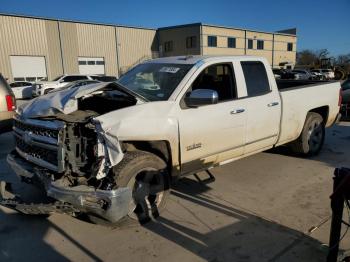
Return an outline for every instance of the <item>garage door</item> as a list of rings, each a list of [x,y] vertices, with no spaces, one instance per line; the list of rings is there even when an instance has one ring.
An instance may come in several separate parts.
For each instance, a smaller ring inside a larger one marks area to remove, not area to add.
[[[37,81],[43,78],[47,78],[47,72],[46,68],[45,57],[43,56],[10,56],[10,60],[13,78],[14,78],[14,81],[27,81],[32,82]]]
[[[90,57],[80,57],[78,58],[79,70],[80,74],[88,75],[91,74],[105,74],[105,67],[104,58]]]

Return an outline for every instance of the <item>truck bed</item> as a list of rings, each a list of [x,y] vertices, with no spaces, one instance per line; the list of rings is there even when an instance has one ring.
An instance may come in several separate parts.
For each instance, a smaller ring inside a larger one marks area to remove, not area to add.
[[[276,81],[278,89],[281,91],[284,91],[285,89],[302,88],[308,87],[314,85],[321,85],[328,84],[332,81],[324,80],[287,80],[277,79]]]
[[[333,81],[321,81],[299,80],[279,80],[276,81],[280,94],[281,100],[283,107],[281,119],[281,125],[279,139],[277,145],[285,144],[298,138],[302,130],[307,113],[312,110],[318,108],[319,112],[324,112],[326,118],[325,125],[327,127],[333,124],[339,111],[338,103],[340,86],[339,82]]]

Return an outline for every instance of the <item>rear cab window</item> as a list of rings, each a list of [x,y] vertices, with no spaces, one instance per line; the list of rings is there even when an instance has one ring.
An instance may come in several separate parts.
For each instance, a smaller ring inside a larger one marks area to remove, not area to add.
[[[263,95],[269,93],[271,90],[267,74],[265,67],[263,63],[259,61],[243,61],[242,60],[241,65],[246,83],[247,93],[249,97]]]

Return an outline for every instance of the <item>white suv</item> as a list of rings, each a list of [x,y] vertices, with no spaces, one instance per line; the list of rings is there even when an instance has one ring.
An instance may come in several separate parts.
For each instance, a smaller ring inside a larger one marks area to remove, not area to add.
[[[63,87],[67,85],[72,82],[80,80],[92,80],[91,76],[83,75],[62,75],[58,77],[57,77],[51,81],[40,81],[35,83],[33,90],[33,96],[38,96],[46,94],[51,91],[55,89]]]
[[[335,75],[334,76],[334,71],[330,69],[313,69],[312,72],[315,72],[320,73],[327,79],[334,79]]]

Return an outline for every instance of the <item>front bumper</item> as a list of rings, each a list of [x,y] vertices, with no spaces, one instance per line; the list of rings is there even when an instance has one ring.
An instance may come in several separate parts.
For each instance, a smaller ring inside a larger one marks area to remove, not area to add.
[[[7,156],[7,161],[17,175],[21,177],[25,180],[38,180],[43,184],[46,191],[46,195],[61,202],[71,204],[76,209],[83,213],[87,213],[95,215],[113,223],[128,215],[130,205],[132,205],[132,193],[131,189],[126,187],[113,190],[97,190],[91,187],[83,185],[72,187],[68,187],[60,185],[57,182],[50,180],[46,172],[41,169],[37,168],[19,156],[16,152],[12,152]]]

